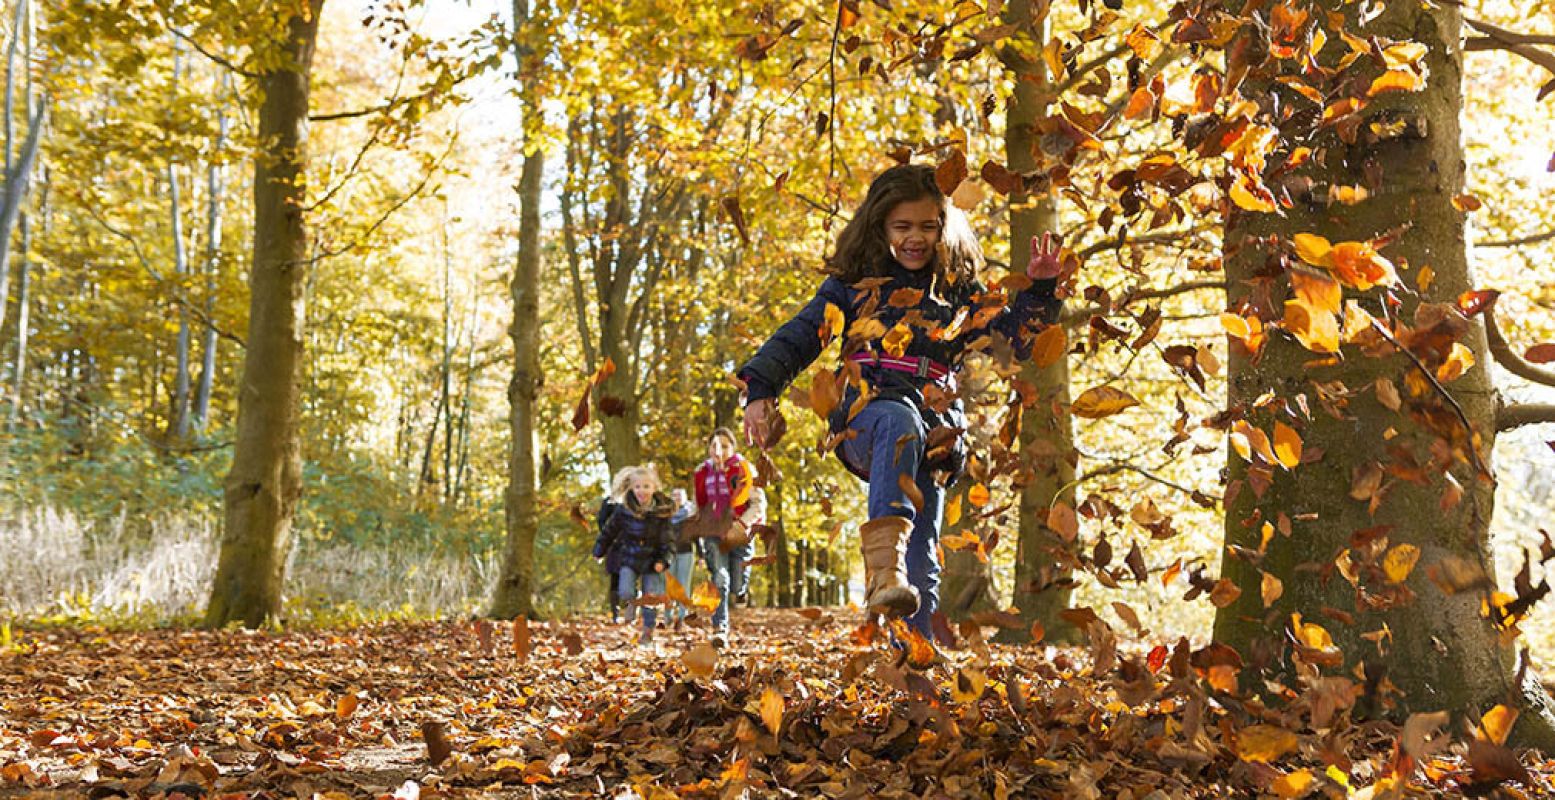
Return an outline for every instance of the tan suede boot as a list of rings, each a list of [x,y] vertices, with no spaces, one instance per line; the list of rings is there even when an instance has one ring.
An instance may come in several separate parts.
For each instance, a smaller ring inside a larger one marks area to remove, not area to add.
[[[913,524],[911,520],[898,516],[887,516],[866,522],[860,528],[863,558],[866,570],[866,607],[872,612],[895,618],[910,616],[917,611],[919,604],[919,593],[907,580],[906,559],[907,544]]]

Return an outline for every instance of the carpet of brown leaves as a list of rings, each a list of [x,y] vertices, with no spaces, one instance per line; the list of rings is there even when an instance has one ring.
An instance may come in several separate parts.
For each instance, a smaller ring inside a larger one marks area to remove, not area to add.
[[[663,632],[652,647],[639,646],[631,629],[591,620],[510,628],[482,623],[424,623],[310,632],[26,630],[0,659],[0,796],[80,797],[417,798],[448,797],[985,797],[1167,799],[1241,797],[1551,796],[1548,764],[1499,746],[1511,721],[1486,715],[1468,735],[1434,734],[1446,716],[1418,715],[1402,728],[1382,722],[1353,723],[1342,702],[1324,712],[1324,727],[1235,699],[1214,687],[1215,652],[1187,645],[1136,652],[1106,640],[1082,648],[988,646],[975,626],[961,629],[958,649],[936,658],[923,642],[901,655],[880,636],[868,642],[855,631],[856,613],[814,610],[745,612],[729,649],[717,653],[704,645],[704,631]],[[920,669],[906,662],[913,658],[937,662]]]

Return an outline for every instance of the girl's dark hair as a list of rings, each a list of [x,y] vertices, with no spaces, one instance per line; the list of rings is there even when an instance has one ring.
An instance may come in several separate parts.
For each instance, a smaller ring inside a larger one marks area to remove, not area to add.
[[[891,255],[885,224],[888,214],[901,203],[929,199],[939,204],[942,227],[940,241],[943,247],[937,248],[932,267],[935,277],[953,285],[972,280],[983,261],[982,252],[964,216],[939,189],[933,169],[929,166],[908,164],[891,167],[878,175],[872,182],[864,200],[838,236],[835,252],[826,261],[830,274],[849,284],[885,274]]]

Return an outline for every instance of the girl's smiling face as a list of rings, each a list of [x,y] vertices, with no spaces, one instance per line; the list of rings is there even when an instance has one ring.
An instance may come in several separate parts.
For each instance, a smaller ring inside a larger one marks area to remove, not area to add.
[[[885,232],[892,254],[903,267],[913,271],[920,270],[932,263],[941,238],[942,222],[942,208],[934,198],[925,197],[921,199],[901,202],[889,211],[885,220]]]
[[[650,503],[657,488],[652,478],[644,474],[633,478],[630,490],[635,497],[640,507],[645,507]]]
[[[736,451],[734,442],[725,436],[714,436],[709,443],[709,454],[716,464],[723,464],[735,455]]]

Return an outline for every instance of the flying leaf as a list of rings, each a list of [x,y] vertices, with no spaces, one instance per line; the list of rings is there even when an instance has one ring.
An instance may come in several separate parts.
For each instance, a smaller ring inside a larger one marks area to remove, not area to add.
[[[979,508],[986,506],[991,499],[991,495],[987,486],[979,481],[967,490],[967,499],[974,507]]]
[[[1031,359],[1038,368],[1045,368],[1051,366],[1064,356],[1068,348],[1067,338],[1063,325],[1053,324],[1044,329],[1037,336],[1033,342],[1031,350]]]
[[[716,610],[721,602],[721,594],[715,585],[709,581],[704,581],[695,588],[692,595],[691,602],[692,606],[706,613],[711,613]]]
[[[776,737],[781,727],[784,713],[784,701],[782,695],[772,687],[767,687],[763,692],[760,702],[760,715],[763,722],[769,731]]]
[[[1498,704],[1483,715],[1481,719],[1481,729],[1490,742],[1497,745],[1504,745],[1519,713],[1516,709],[1504,705]]]
[[[1395,545],[1384,556],[1382,567],[1388,583],[1397,584],[1405,581],[1414,568],[1421,554],[1418,547],[1411,544],[1404,543]]]
[[[1314,777],[1310,769],[1303,768],[1281,776],[1272,783],[1270,789],[1282,800],[1292,800],[1303,796],[1314,781]]]
[[[1078,537],[1078,520],[1074,509],[1066,503],[1058,502],[1050,508],[1047,519],[1047,526],[1056,532],[1067,542],[1072,542]]]
[[[830,342],[835,336],[843,332],[845,328],[845,317],[842,311],[835,305],[828,302],[825,307],[823,315],[824,321],[818,333],[823,345]]]
[[[1529,347],[1524,354],[1525,359],[1532,363],[1539,364],[1555,362],[1555,344],[1549,343],[1543,343]]]
[[[1328,266],[1331,262],[1331,255],[1332,246],[1326,238],[1312,234],[1298,233],[1293,238],[1297,255],[1302,261],[1315,266]]]
[[[712,675],[718,659],[718,651],[708,641],[702,641],[683,653],[681,659],[691,674],[700,678],[708,678]]]
[[[1460,295],[1457,301],[1457,308],[1466,316],[1471,317],[1493,306],[1500,295],[1500,291],[1492,290],[1471,290]]]
[[[1417,91],[1425,86],[1424,77],[1410,69],[1390,69],[1374,79],[1367,91],[1367,97],[1374,97],[1380,94],[1399,91],[1410,92]]]
[[[952,149],[948,157],[936,168],[935,175],[936,183],[942,194],[951,196],[967,177],[969,173],[967,162],[964,152],[959,149]]]
[[[962,515],[962,495],[956,492],[949,500],[946,505],[945,514],[945,525],[947,528],[955,526],[960,520]]]
[[[1235,741],[1237,756],[1244,761],[1263,763],[1269,763],[1297,749],[1299,742],[1297,736],[1292,732],[1277,726],[1260,724],[1249,726],[1237,732]]]
[[[1261,583],[1261,595],[1264,608],[1268,608],[1283,595],[1283,583],[1277,576],[1263,571]]]
[[[1075,399],[1071,406],[1072,412],[1077,416],[1090,419],[1099,419],[1109,417],[1139,404],[1138,400],[1128,392],[1105,385],[1088,389]]]
[[[1279,464],[1287,469],[1294,469],[1300,462],[1302,454],[1302,440],[1296,431],[1282,422],[1276,421],[1274,426],[1273,451]]]

